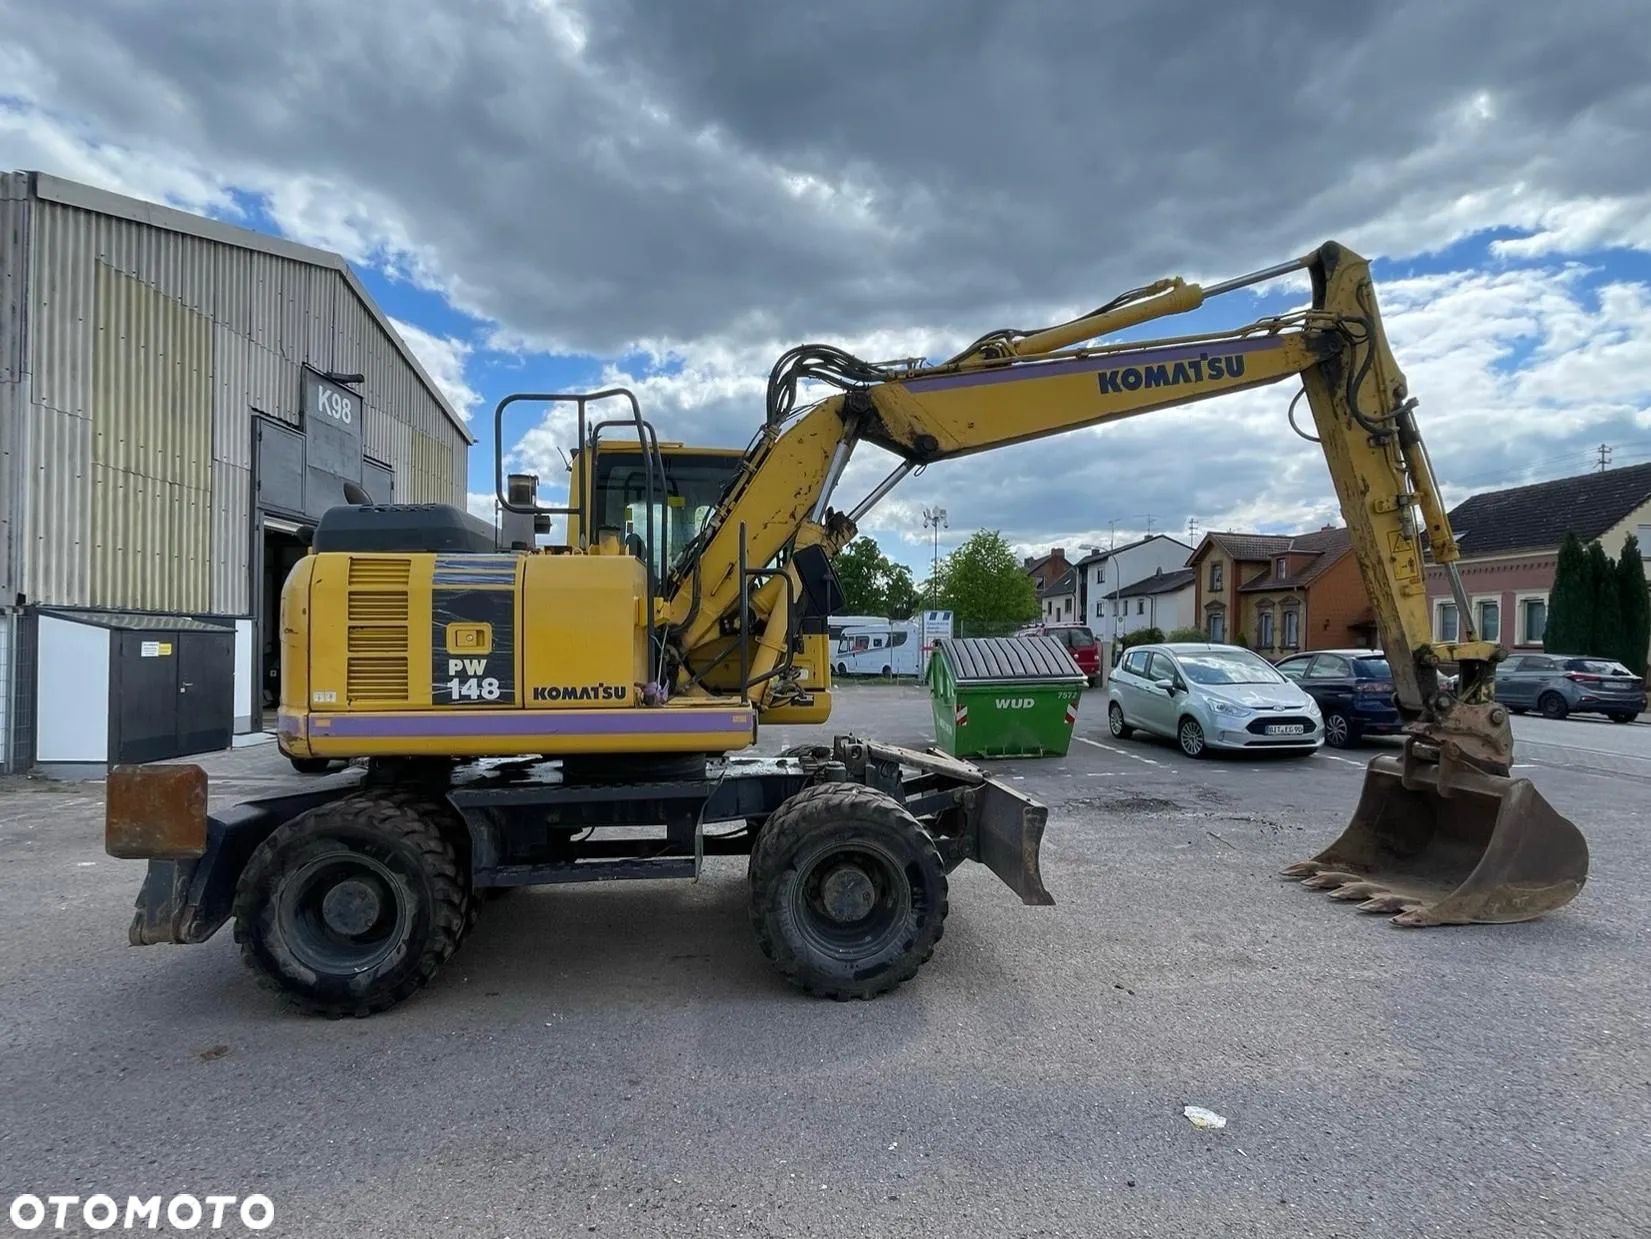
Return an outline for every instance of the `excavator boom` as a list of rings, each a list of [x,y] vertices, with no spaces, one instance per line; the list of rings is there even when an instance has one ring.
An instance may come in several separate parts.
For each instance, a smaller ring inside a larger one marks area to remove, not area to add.
[[[871,506],[917,467],[1295,378],[1311,411],[1313,435],[1324,455],[1395,680],[1395,700],[1408,721],[1404,755],[1374,760],[1355,821],[1333,847],[1288,871],[1370,910],[1396,911],[1402,924],[1523,919],[1569,901],[1585,881],[1588,852],[1580,834],[1523,779],[1511,779],[1513,740],[1507,712],[1493,700],[1493,667],[1504,651],[1475,634],[1456,569],[1459,552],[1415,417],[1416,402],[1389,347],[1366,260],[1331,241],[1303,258],[1203,289],[1176,279],[1137,289],[1074,321],[1034,333],[995,332],[939,365],[872,365],[822,345],[793,350],[779,361],[770,380],[768,417],[713,515],[665,582],[661,609],[682,685],[744,638],[758,639],[740,685],[765,713],[782,714],[809,693],[788,670],[794,603],[804,585],[788,567],[753,589],[747,565],[776,565],[814,547],[833,554],[851,539]],[[1310,307],[1229,330],[1122,343],[1104,341],[1111,333],[1204,305],[1212,297],[1302,270],[1312,282]],[[848,512],[829,506],[853,450],[869,441],[902,461],[889,477]],[[1424,574],[1428,558],[1444,568],[1464,618],[1464,641],[1433,639]],[[800,410],[794,408],[798,387],[811,380],[840,390]],[[1446,662],[1461,668],[1460,690],[1442,692],[1438,672]]]

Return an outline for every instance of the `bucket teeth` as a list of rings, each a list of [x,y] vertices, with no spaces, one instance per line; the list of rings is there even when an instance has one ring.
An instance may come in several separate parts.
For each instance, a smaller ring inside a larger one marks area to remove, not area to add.
[[[1329,892],[1329,898],[1342,901],[1365,900],[1386,893],[1386,889],[1378,884],[1364,881],[1356,881],[1344,884]]]
[[[1359,911],[1375,913],[1391,913],[1414,910],[1420,907],[1419,903],[1395,894],[1388,893],[1375,896],[1357,905]]]
[[[1321,871],[1314,876],[1304,879],[1302,885],[1309,888],[1330,890],[1359,880],[1358,875],[1351,873],[1325,869]]]
[[[1292,878],[1305,878],[1316,874],[1326,866],[1316,861],[1309,860],[1294,863],[1281,871],[1281,876]]]

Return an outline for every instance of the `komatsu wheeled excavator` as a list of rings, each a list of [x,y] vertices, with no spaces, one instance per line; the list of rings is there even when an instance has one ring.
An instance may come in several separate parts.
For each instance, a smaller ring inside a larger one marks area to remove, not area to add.
[[[1374,757],[1350,823],[1328,847],[1283,873],[1408,926],[1524,921],[1563,906],[1583,887],[1589,860],[1583,835],[1513,771],[1510,720],[1491,692],[1500,649],[1473,632],[1454,539],[1415,416],[1417,402],[1389,349],[1366,261],[1329,242],[1303,258],[1205,288],[1174,278],[1131,290],[1082,317],[1041,331],[992,331],[947,360],[872,364],[820,344],[790,350],[772,368],[763,423],[743,452],[662,442],[628,390],[508,396],[495,410],[496,481],[505,537],[480,540],[451,507],[345,504],[327,511],[283,589],[279,745],[297,763],[353,763],[298,790],[207,813],[205,773],[190,763],[114,769],[108,783],[106,850],[149,862],[130,933],[133,944],[202,942],[229,920],[253,971],[306,1009],[335,1016],[383,1011],[423,986],[459,945],[487,895],[513,886],[638,878],[697,878],[705,855],[747,855],[751,920],[762,952],[801,990],[837,999],[874,996],[910,979],[937,946],[948,904],[948,874],[965,860],[985,864],[1027,904],[1052,904],[1038,864],[1047,810],[978,766],[849,734],[772,757],[742,756],[764,724],[823,724],[832,712],[827,617],[841,602],[830,564],[870,509],[912,471],[947,459],[1296,378],[1312,414],[1312,437],[1323,449],[1407,721],[1402,751]],[[566,504],[541,504],[535,477],[504,474],[505,417],[567,401],[579,426]],[[1118,343],[1119,332],[1303,270],[1311,278],[1311,307],[1229,329]],[[852,507],[832,506],[850,456],[861,443],[885,449],[899,465]],[[1423,578],[1429,557],[1450,579],[1466,640],[1434,642]],[[557,517],[566,531],[559,544],[538,545]]]

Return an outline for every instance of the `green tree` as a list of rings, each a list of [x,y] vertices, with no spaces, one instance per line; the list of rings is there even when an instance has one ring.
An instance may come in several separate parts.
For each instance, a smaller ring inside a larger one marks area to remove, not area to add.
[[[1037,620],[1040,612],[1035,586],[1005,539],[995,530],[981,530],[972,535],[942,562],[936,581],[939,608],[951,610],[958,625],[1012,625]]]
[[[1595,540],[1587,549],[1587,575],[1590,602],[1587,646],[1578,653],[1605,655],[1620,648],[1622,641],[1621,595],[1615,568],[1600,543]]]
[[[885,599],[889,618],[901,620],[910,618],[919,607],[921,599],[910,568],[903,564],[893,564],[886,580]]]
[[[1574,532],[1567,532],[1559,550],[1554,581],[1549,597],[1543,644],[1546,652],[1564,654],[1583,654],[1588,639],[1590,591],[1587,555]]]
[[[1195,626],[1177,628],[1170,631],[1164,639],[1169,642],[1204,642],[1208,641],[1208,634],[1202,629]]]
[[[1646,674],[1648,648],[1651,644],[1651,603],[1641,550],[1636,536],[1630,535],[1625,542],[1615,568],[1621,623],[1619,647],[1614,652],[1620,661],[1642,677]]]
[[[873,539],[863,536],[854,538],[833,560],[833,569],[844,594],[844,614],[906,618],[909,612],[894,617],[890,595],[896,571],[904,573],[906,584],[910,587],[910,571],[902,565],[895,565],[884,556]]]

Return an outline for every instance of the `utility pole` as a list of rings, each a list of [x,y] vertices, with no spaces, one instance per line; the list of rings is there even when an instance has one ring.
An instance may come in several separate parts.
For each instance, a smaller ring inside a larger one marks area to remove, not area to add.
[[[1146,536],[1150,538],[1153,534],[1152,526],[1153,520],[1153,515],[1147,512],[1144,517],[1146,528]]]
[[[1610,461],[1611,449],[1610,445],[1602,444],[1597,448],[1598,456],[1599,471],[1604,472]]]
[[[933,555],[930,584],[931,609],[938,609],[937,581],[938,575],[938,534],[940,529],[947,526],[947,510],[942,507],[929,508],[925,507],[922,514],[925,529],[933,529]]]
[[[1188,539],[1189,545],[1197,546],[1197,533],[1198,523],[1195,517],[1189,517],[1187,524],[1188,530]]]

